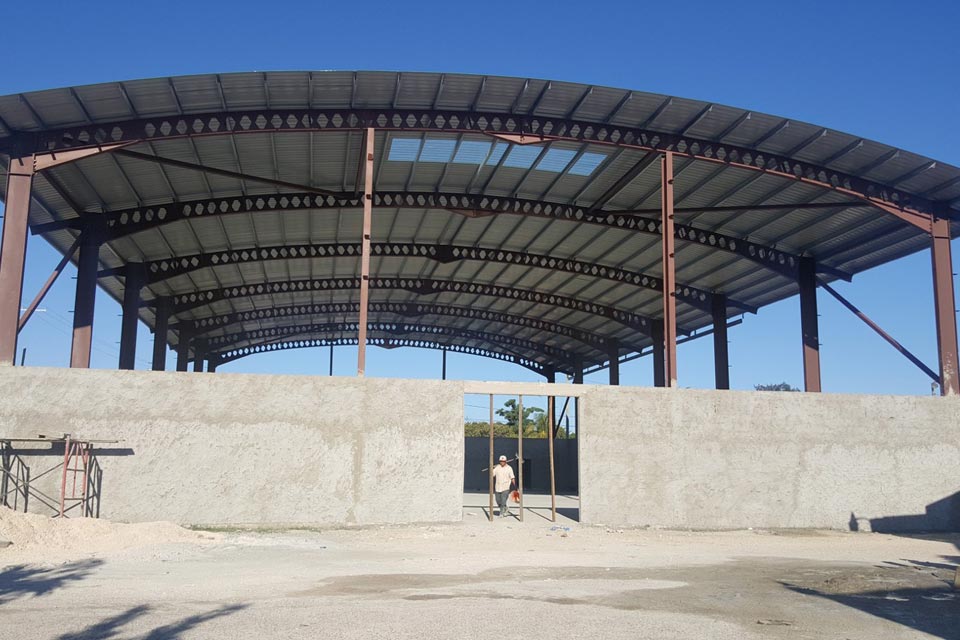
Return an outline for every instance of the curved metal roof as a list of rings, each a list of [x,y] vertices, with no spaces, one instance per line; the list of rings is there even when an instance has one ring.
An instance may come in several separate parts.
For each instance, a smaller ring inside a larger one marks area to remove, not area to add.
[[[30,225],[63,253],[75,241],[79,223],[100,222],[107,228],[100,285],[119,301],[123,294],[123,264],[144,261],[149,273],[141,319],[153,327],[155,297],[173,297],[178,326],[197,325],[213,352],[234,359],[252,351],[355,339],[362,209],[360,176],[364,127],[376,128],[370,335],[375,344],[454,347],[563,371],[580,359],[586,366],[606,362],[612,339],[624,354],[648,346],[651,321],[661,316],[658,151],[676,151],[678,327],[688,333],[711,324],[710,297],[725,294],[733,316],[797,294],[797,258],[813,257],[824,280],[842,278],[929,247],[929,234],[901,219],[914,210],[951,218],[953,236],[960,235],[960,169],[887,145],[785,118],[709,103],[627,90],[542,80],[457,74],[323,71],[203,75],[118,82],[0,97],[0,152],[53,150],[115,142],[131,146],[45,170],[34,180]]]

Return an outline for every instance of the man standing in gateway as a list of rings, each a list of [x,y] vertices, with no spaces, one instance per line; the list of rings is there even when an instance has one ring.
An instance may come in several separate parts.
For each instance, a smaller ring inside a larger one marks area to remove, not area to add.
[[[507,459],[505,455],[499,456],[499,465],[495,467],[492,472],[495,482],[494,488],[500,517],[506,517],[510,515],[508,507],[508,500],[511,487],[516,484],[514,472],[511,466],[507,463]]]

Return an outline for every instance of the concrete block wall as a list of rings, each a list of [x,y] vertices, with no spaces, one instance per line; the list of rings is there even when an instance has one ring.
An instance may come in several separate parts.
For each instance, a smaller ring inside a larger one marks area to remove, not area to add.
[[[960,530],[960,398],[916,397],[590,387],[581,401],[582,428],[580,433],[581,517],[584,522],[677,528],[712,529],[775,527],[854,529],[868,527],[882,531]]]
[[[705,529],[764,527],[872,528],[885,531],[960,530],[960,398],[945,398],[654,389],[646,388],[259,375],[138,372],[1,367],[0,372],[0,438],[69,432],[91,439],[112,438],[123,440],[100,458],[104,473],[101,516],[123,521],[169,520],[191,524],[325,525],[460,521],[464,468],[463,393],[580,395],[579,460],[582,523]],[[45,477],[43,491],[57,496],[58,476]]]
[[[170,520],[188,524],[361,524],[452,521],[461,519],[463,456],[463,399],[460,387],[430,381],[134,371],[112,371],[1,367],[0,372],[0,437],[31,437],[68,432],[88,439],[120,439],[122,443],[103,446],[122,454],[98,456],[103,469],[101,516],[122,521]],[[50,495],[59,496],[59,474],[50,474],[40,488]],[[39,469],[57,462],[32,456],[29,464]]]

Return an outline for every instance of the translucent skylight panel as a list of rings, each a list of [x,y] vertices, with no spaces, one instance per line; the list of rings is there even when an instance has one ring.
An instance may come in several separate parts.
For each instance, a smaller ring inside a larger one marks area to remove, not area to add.
[[[463,141],[457,151],[453,161],[454,163],[471,164],[483,164],[491,150],[491,143],[487,142],[471,141]]]
[[[456,141],[451,139],[427,139],[424,143],[419,156],[420,162],[435,162],[444,163],[449,162],[452,156],[456,145]]]
[[[605,154],[591,153],[584,153],[570,169],[568,173],[573,175],[584,176],[590,176],[596,169],[607,157]]]
[[[529,146],[514,145],[504,161],[502,166],[527,169],[531,167],[536,159],[542,151],[541,147]]]
[[[550,148],[535,168],[538,170],[558,173],[563,171],[569,164],[576,154],[573,150]]]
[[[421,141],[413,138],[393,138],[388,157],[389,161],[400,161],[411,162],[416,160],[420,151]]]
[[[488,165],[495,165],[499,163],[501,159],[509,145],[507,143],[499,142],[495,144],[495,145],[486,163]]]

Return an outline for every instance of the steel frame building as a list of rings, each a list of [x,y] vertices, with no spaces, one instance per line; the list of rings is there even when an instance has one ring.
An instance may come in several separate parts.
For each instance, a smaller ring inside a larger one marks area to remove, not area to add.
[[[717,388],[729,388],[726,331],[732,317],[800,293],[805,389],[820,391],[816,288],[865,270],[924,249],[931,249],[939,362],[937,372],[907,354],[951,395],[960,391],[950,239],[960,235],[960,169],[902,150],[810,124],[725,106],[635,91],[522,78],[403,72],[283,72],[191,76],[110,83],[0,97],[0,164],[7,175],[0,272],[0,362],[14,363],[18,332],[68,260],[78,268],[71,367],[89,367],[96,286],[121,302],[123,313],[119,368],[133,369],[139,320],[155,332],[153,369],[164,369],[167,345],[177,347],[177,370],[203,370],[253,353],[321,345],[359,344],[358,374],[363,375],[366,344],[460,351],[515,362],[551,379],[563,372],[582,382],[583,372],[609,366],[610,384],[618,384],[621,360],[651,353],[657,386],[677,385],[677,341],[713,333]],[[20,308],[28,232],[42,235],[64,258],[22,318]]]

